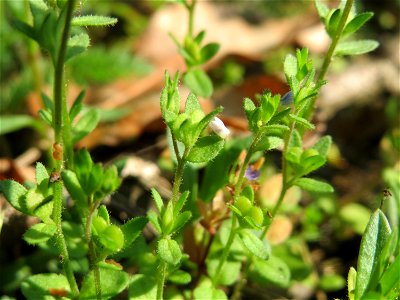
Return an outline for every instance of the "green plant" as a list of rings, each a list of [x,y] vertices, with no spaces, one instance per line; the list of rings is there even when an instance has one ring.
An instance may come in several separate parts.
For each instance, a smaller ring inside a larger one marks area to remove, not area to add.
[[[363,54],[378,47],[375,41],[341,41],[356,32],[371,17],[373,13],[351,13],[353,1],[348,0],[332,10],[317,0],[317,10],[332,41],[320,71],[315,68],[305,47],[285,57],[283,68],[290,91],[282,97],[266,91],[252,99],[246,97],[242,103],[251,135],[244,138],[228,139],[230,132],[217,116],[223,111],[221,106],[206,114],[201,107],[197,96],[210,97],[213,92],[212,82],[201,67],[217,53],[219,46],[215,43],[201,45],[206,32],[193,33],[193,17],[196,1],[180,1],[189,13],[188,33],[182,43],[173,38],[188,68],[182,76],[183,82],[192,91],[182,105],[178,87],[180,76],[178,71],[172,79],[166,71],[164,88],[161,93],[160,104],[163,119],[166,125],[170,152],[175,168],[171,198],[164,200],[155,187],[151,191],[156,210],[151,210],[144,216],[132,219],[122,225],[113,222],[102,200],[117,190],[121,182],[116,165],[105,167],[99,163],[95,163],[87,149],[74,150],[74,145],[93,130],[99,121],[99,110],[83,106],[84,92],[80,93],[71,106],[67,106],[64,72],[66,61],[86,50],[90,37],[76,27],[116,24],[115,18],[95,16],[73,16],[75,0],[55,1],[29,0],[34,23],[29,24],[16,20],[15,27],[37,42],[49,55],[54,70],[53,96],[43,95],[44,108],[39,114],[43,121],[54,130],[53,157],[54,168],[38,162],[36,166],[36,182],[25,186],[13,180],[0,180],[0,190],[15,209],[41,220],[24,234],[25,241],[60,256],[62,270],[28,276],[21,283],[22,293],[29,299],[64,297],[74,299],[107,299],[115,297],[127,289],[129,299],[162,299],[176,296],[185,299],[226,299],[230,290],[234,299],[238,299],[247,280],[263,285],[268,284],[288,289],[292,278],[304,280],[319,276],[303,261],[310,260],[305,240],[315,238],[315,232],[325,215],[333,214],[334,208],[329,197],[334,188],[312,174],[326,163],[332,141],[330,136],[321,137],[312,147],[304,147],[304,133],[315,129],[312,119],[317,98],[333,55]],[[378,209],[371,217],[363,237],[357,270],[352,268],[349,273],[349,299],[380,296],[395,299],[398,280],[395,273],[398,267],[398,223],[390,225],[382,212]],[[305,209],[304,237],[295,236],[283,246],[271,246],[266,236],[283,207],[284,197],[295,187],[321,197]],[[256,187],[264,161],[263,153],[281,148],[281,189],[276,203],[267,209],[257,198]],[[325,290],[336,290],[344,285],[344,279],[336,274],[323,274],[314,285]],[[140,234],[148,222],[154,227],[157,237],[148,243]],[[138,272],[131,276],[122,265],[110,259],[121,261],[128,258]],[[73,206],[66,213],[63,195],[64,187],[72,200]],[[197,177],[199,168],[204,168],[203,180],[199,183]],[[217,205],[216,196],[222,189],[222,205]]]

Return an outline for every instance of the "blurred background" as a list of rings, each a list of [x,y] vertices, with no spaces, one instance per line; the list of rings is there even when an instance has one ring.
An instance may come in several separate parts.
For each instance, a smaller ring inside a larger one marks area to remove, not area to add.
[[[370,54],[350,58],[334,58],[327,76],[328,84],[323,87],[314,119],[317,126],[316,132],[307,136],[306,145],[312,145],[318,136],[330,134],[334,142],[327,165],[315,174],[335,186],[335,195],[317,198],[294,189],[289,193],[276,226],[272,226],[268,236],[276,252],[289,265],[292,276],[289,286],[277,287],[271,279],[256,278],[245,287],[244,299],[274,299],[278,298],[319,299],[347,298],[345,280],[350,266],[355,266],[361,237],[371,211],[381,205],[383,190],[388,189],[399,199],[400,137],[399,99],[400,95],[399,0],[371,1],[356,1],[357,8],[375,14],[357,36],[379,41],[380,47]],[[115,220],[123,221],[134,216],[145,214],[149,206],[149,188],[158,185],[166,196],[169,192],[172,168],[159,107],[159,97],[164,81],[164,71],[184,73],[185,65],[169,33],[182,40],[187,32],[188,13],[182,5],[168,1],[80,1],[78,11],[82,15],[99,14],[117,17],[119,22],[113,27],[87,29],[92,42],[87,52],[70,60],[67,65],[68,97],[72,101],[82,89],[86,90],[85,104],[101,109],[101,124],[77,146],[89,148],[95,160],[107,163],[128,159],[123,174],[124,180],[120,189],[107,203]],[[330,42],[316,12],[313,1],[304,0],[228,1],[198,1],[194,18],[194,33],[206,30],[205,41],[220,43],[220,52],[204,67],[214,83],[214,94],[208,99],[201,99],[204,109],[209,110],[218,105],[224,106],[222,118],[237,138],[247,135],[246,120],[242,112],[242,100],[268,89],[282,95],[288,91],[283,72],[283,58],[297,48],[308,47],[318,71]],[[0,179],[12,178],[20,182],[33,181],[35,161],[51,164],[49,150],[53,142],[53,134],[38,117],[38,110],[42,107],[41,92],[51,95],[52,68],[47,55],[37,45],[13,28],[12,21],[16,18],[29,22],[31,17],[26,1],[0,1],[0,114]],[[0,196],[0,295],[5,294],[1,299],[20,298],[19,284],[27,275],[44,270],[53,271],[58,259],[42,249],[29,246],[20,237],[35,220],[19,214]],[[279,152],[267,154],[257,198],[266,206],[276,200],[279,189]],[[181,84],[181,97],[185,98],[189,91]]]

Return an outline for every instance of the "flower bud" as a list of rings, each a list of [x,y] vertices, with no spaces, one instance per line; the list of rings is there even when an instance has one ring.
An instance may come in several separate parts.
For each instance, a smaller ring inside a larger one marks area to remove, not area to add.
[[[209,124],[209,125],[214,132],[223,139],[227,138],[230,135],[230,131],[218,117],[214,117],[212,121]]]

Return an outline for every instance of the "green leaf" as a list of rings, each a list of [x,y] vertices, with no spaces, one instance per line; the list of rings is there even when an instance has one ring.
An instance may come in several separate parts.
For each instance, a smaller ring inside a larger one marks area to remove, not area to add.
[[[83,33],[71,37],[68,42],[67,50],[65,56],[65,61],[67,61],[71,58],[83,52],[87,49],[90,44],[90,40],[89,36],[85,33]]]
[[[29,25],[28,24],[17,19],[13,19],[15,20],[12,20],[12,26],[24,34],[28,37],[36,41],[38,41],[38,36],[36,31],[35,28]]]
[[[76,98],[69,112],[70,121],[73,122],[74,120],[81,111],[83,107],[83,100],[85,96],[85,90],[82,90]]]
[[[335,50],[335,55],[339,56],[350,55],[359,55],[367,53],[372,51],[376,49],[379,45],[380,44],[376,41],[372,40],[360,40],[356,41],[350,41],[340,42],[337,46]]]
[[[250,231],[246,229],[243,229],[239,231],[239,235],[245,247],[253,254],[258,257],[262,259],[268,259],[270,255],[270,247],[262,241]]]
[[[90,109],[87,113],[82,116],[77,123],[73,128],[73,144],[75,144],[78,142],[95,129],[99,120],[100,116],[100,115],[97,109]]]
[[[191,279],[191,275],[190,274],[186,272],[181,270],[177,270],[170,275],[168,276],[168,280],[176,284],[184,285],[190,283]]]
[[[158,216],[153,210],[150,210],[147,214],[147,216],[151,224],[154,226],[158,233],[162,233],[162,231]]]
[[[211,58],[215,56],[215,55],[218,51],[220,47],[219,44],[215,43],[209,43],[202,48],[200,52],[201,57],[201,61],[203,64],[209,61]]]
[[[87,201],[88,197],[82,187],[76,175],[73,171],[67,170],[63,170],[61,174],[63,181],[65,186],[72,198],[81,209],[86,209],[88,206]]]
[[[319,283],[319,287],[323,290],[329,292],[337,291],[340,290],[345,287],[346,283],[346,281],[342,276],[335,274],[326,274],[321,277]]]
[[[285,59],[284,64],[284,72],[288,81],[289,81],[289,78],[294,77],[296,76],[297,72],[297,61],[296,57],[290,54],[288,54]]]
[[[121,229],[115,225],[109,225],[109,226],[99,233],[98,238],[99,236],[99,240],[102,245],[113,253],[120,251],[123,248],[124,244],[124,235]],[[129,236],[128,239],[130,239],[135,236]]]
[[[132,219],[131,219],[126,223],[122,225],[120,229],[122,230],[124,237],[124,247],[126,248],[136,240],[136,239],[141,233],[148,222],[148,218],[146,217],[136,217]]]
[[[39,274],[30,276],[21,283],[21,289],[24,296],[29,300],[34,300],[43,299],[48,300],[55,299],[55,297],[51,296],[50,289],[53,289],[65,291],[68,295],[70,292],[70,287],[67,279],[64,275],[54,274]]]
[[[323,20],[327,16],[329,12],[329,8],[321,1],[319,0],[315,0],[315,4],[318,12],[318,14]]]
[[[371,214],[370,210],[364,206],[357,203],[348,203],[340,209],[339,214],[341,220],[350,225],[353,230],[358,234],[362,235],[369,221]]]
[[[329,136],[325,136],[321,138],[318,141],[312,148],[318,151],[318,152],[322,157],[326,158],[332,142],[332,138]]]
[[[184,212],[178,215],[178,216],[174,222],[174,226],[172,230],[173,233],[175,233],[181,229],[191,218],[192,214],[190,211],[184,211]]]
[[[186,192],[182,193],[175,205],[174,208],[174,215],[176,216],[182,209],[188,197],[189,193],[189,191],[184,191]]]
[[[30,244],[37,244],[48,241],[55,233],[56,231],[56,225],[52,224],[39,223],[34,225],[28,229],[25,233],[23,237],[26,242]]]
[[[167,238],[163,238],[158,242],[157,251],[160,258],[166,262],[173,265],[177,265],[180,261],[182,257],[182,253],[178,243],[174,240]]]
[[[340,20],[342,15],[342,12],[340,8],[336,8],[338,9],[331,10],[326,20],[327,23],[326,24],[327,31],[331,37],[336,33],[338,26]]]
[[[367,291],[368,286],[372,280],[376,280],[373,277],[375,268],[378,263],[380,254],[390,236],[391,230],[388,222],[385,216],[381,210],[377,209],[372,215],[362,238],[358,260],[357,267],[357,275],[355,295],[355,300],[363,299],[363,296]]]
[[[39,117],[49,126],[51,127],[53,126],[52,117],[51,113],[48,110],[40,109],[38,113],[39,113]]]
[[[257,143],[254,149],[256,151],[267,151],[278,148],[283,145],[283,139],[273,136],[265,136]]]
[[[148,275],[141,274],[137,274],[132,276],[131,282],[129,286],[129,299],[132,300],[145,300],[156,299],[157,297],[157,282],[155,278]]]
[[[385,299],[389,299],[389,298],[389,294],[391,299],[395,299],[396,292],[398,297],[400,278],[400,255],[397,255],[397,256],[394,261],[387,269],[380,280],[380,284],[382,293],[382,295],[388,297],[388,298]]]
[[[79,16],[73,17],[72,22],[71,20],[71,25],[76,26],[103,26],[114,25],[118,22],[117,18],[110,17],[104,16],[91,15],[88,15],[84,16]]]
[[[49,175],[45,167],[42,163],[38,162],[37,162],[35,171],[36,175],[36,181],[38,185],[42,185],[40,184],[44,181],[46,184],[48,183]]]
[[[187,158],[188,161],[195,163],[203,163],[208,162],[215,158],[224,146],[225,141],[216,135],[209,135],[211,136],[206,136],[198,139],[196,143],[191,150]]]
[[[154,200],[156,206],[159,212],[160,214],[162,210],[164,206],[164,205],[163,201],[160,195],[155,188],[152,188],[151,191],[152,196]]]
[[[348,294],[349,300],[354,300],[354,295],[356,283],[357,271],[352,267],[351,267],[348,274],[348,280],[347,278],[348,288]]]
[[[201,107],[199,102],[197,98],[193,93],[189,93],[185,105],[185,113],[189,115],[195,111],[197,110],[201,110]]]
[[[0,117],[0,135],[2,135],[19,130],[23,128],[30,127],[38,128],[39,124],[37,120],[34,118],[30,116],[26,115],[11,115],[7,116],[3,115],[1,116]]]
[[[370,19],[371,19],[374,14],[371,12],[365,12],[357,15],[349,22],[346,25],[342,33],[342,36],[345,36],[350,35],[358,30]]]
[[[209,97],[212,95],[213,91],[213,86],[211,81],[207,74],[202,70],[200,69],[194,69],[196,70],[191,70],[184,74],[183,77],[183,81],[184,83],[195,95],[203,97]]]
[[[294,183],[294,185],[298,186],[304,190],[311,192],[320,193],[330,193],[334,192],[334,191],[333,187],[329,184],[315,179],[309,178],[298,178]]]
[[[301,148],[302,146],[302,138],[298,130],[294,130],[290,140],[289,141],[289,148],[297,147]]]
[[[289,114],[288,117],[293,121],[306,128],[307,129],[315,129],[315,126],[307,120],[304,118],[298,116],[294,114]]]
[[[122,292],[128,286],[129,282],[129,276],[126,272],[118,270],[111,266],[106,268],[104,264],[99,268],[100,274],[100,285],[102,293],[102,299],[109,299],[114,297]],[[92,270],[89,275],[90,276],[85,276],[82,285],[80,292],[79,300],[89,300],[96,299],[96,292],[95,288],[94,275]]]
[[[203,300],[207,299],[218,300],[226,300],[228,299],[225,293],[221,290],[214,287],[210,279],[206,278],[204,278],[201,282],[194,290],[194,300]]]
[[[27,189],[23,186],[17,182],[13,180],[1,180],[0,183],[0,193],[3,193],[6,199],[13,207],[19,211],[24,213],[30,215],[29,211],[26,207],[21,205],[21,201],[25,201],[25,196],[27,192]]]
[[[101,205],[98,209],[97,213],[98,217],[100,217],[105,220],[107,224],[110,224],[110,219],[109,214],[105,205]]]
[[[263,260],[258,258],[254,258],[253,262],[250,267],[249,276],[250,280],[256,283],[261,286],[273,284],[282,288],[288,288],[290,284],[291,275],[290,270],[288,266],[285,261],[275,256],[271,256],[268,260]]]

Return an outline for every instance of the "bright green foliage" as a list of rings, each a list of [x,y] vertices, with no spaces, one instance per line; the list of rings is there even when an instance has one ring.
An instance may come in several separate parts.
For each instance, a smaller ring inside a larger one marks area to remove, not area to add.
[[[163,238],[158,242],[157,251],[160,258],[166,262],[173,265],[177,265],[180,261],[182,257],[182,253],[178,244],[175,240],[170,239],[166,238]]]
[[[226,300],[227,298],[226,294],[221,290],[214,287],[213,288],[212,282],[208,279],[206,278],[205,277],[195,289],[194,292],[194,300],[209,299],[222,300]]]
[[[357,271],[352,268],[349,273],[348,280],[349,299],[365,299],[369,298],[386,299],[394,299],[398,296],[400,279],[398,272],[399,261],[398,250],[398,234],[397,230],[392,231],[384,214],[378,209],[372,214],[362,238],[359,256],[357,266]],[[393,262],[393,256],[396,256]]]
[[[70,288],[67,280],[64,275],[54,274],[38,274],[29,277],[23,281],[21,286],[23,295],[29,300],[46,299],[46,300],[55,299],[52,295],[50,291],[55,290],[62,291],[67,296],[70,292]]]
[[[271,256],[268,260],[265,260],[255,257],[253,262],[249,271],[249,277],[251,281],[256,283],[260,285],[273,284],[283,288],[289,287],[291,275],[290,270],[285,261],[275,256]]]
[[[244,245],[250,253],[262,259],[268,259],[270,255],[271,250],[269,246],[266,242],[262,241],[250,231],[246,229],[243,229],[239,231],[239,236]]]

